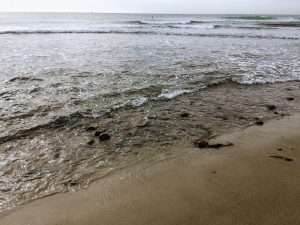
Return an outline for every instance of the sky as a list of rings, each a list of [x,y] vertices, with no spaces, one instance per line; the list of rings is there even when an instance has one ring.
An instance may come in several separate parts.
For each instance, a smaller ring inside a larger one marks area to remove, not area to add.
[[[174,13],[178,14],[183,13],[208,14],[295,14],[300,15],[300,0],[0,0],[0,11],[51,12],[83,12],[126,13]]]

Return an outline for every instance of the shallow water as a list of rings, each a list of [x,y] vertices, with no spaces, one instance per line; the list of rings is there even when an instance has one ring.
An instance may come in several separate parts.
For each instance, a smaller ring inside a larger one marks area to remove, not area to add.
[[[254,123],[256,116],[266,120],[299,110],[300,50],[299,16],[280,16],[176,15],[127,15],[105,14],[0,14],[0,19],[0,168],[0,210],[51,194],[84,188],[91,182],[118,168],[131,165],[145,159],[150,160],[156,153],[167,152],[169,146],[184,142],[190,146],[194,138],[206,138]],[[109,142],[99,142],[93,131],[86,130],[90,125],[113,136]],[[276,104],[278,115],[268,110],[265,104]],[[182,112],[191,113],[189,118],[180,118]],[[295,101],[286,101],[289,96],[294,97]],[[91,145],[86,144],[92,139],[96,141]]]
[[[255,39],[192,37],[148,35],[116,34],[73,34],[43,35],[35,34],[33,35],[0,35],[2,82],[0,86],[1,121],[0,136],[5,136],[23,129],[43,124],[58,116],[67,115],[77,112],[94,111],[96,117],[98,112],[109,110],[110,108],[120,106],[130,100],[125,97],[126,93],[135,90],[141,90],[134,98],[137,103],[146,101],[152,98],[167,98],[206,87],[212,83],[232,81],[247,84],[299,80],[300,60],[300,46],[298,40],[283,40]],[[143,89],[152,86],[159,87],[162,91],[155,96],[150,93],[143,94]]]

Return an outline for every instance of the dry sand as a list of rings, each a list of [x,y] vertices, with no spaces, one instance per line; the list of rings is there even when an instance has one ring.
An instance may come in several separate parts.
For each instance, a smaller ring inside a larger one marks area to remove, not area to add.
[[[253,126],[246,129],[219,137],[213,142],[233,142],[234,146],[217,149],[194,149],[178,148],[177,151],[185,152],[181,156],[162,161],[154,165],[150,165],[146,163],[117,172],[112,175],[98,181],[85,190],[75,193],[60,194],[38,200],[15,209],[1,217],[0,225],[117,225],[174,225],[178,224],[221,225],[300,225],[300,115],[297,114],[280,120],[271,121],[262,126]],[[289,161],[284,158],[275,157],[286,157]]]

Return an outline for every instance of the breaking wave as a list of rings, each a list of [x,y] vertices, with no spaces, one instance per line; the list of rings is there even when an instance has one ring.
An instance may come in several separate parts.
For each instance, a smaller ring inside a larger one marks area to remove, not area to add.
[[[299,40],[299,37],[293,36],[276,36],[260,34],[242,34],[236,33],[238,34],[230,33],[194,33],[172,32],[147,31],[139,30],[86,30],[20,30],[16,31],[0,31],[0,35],[11,34],[19,35],[34,34],[90,34],[138,34],[151,35],[184,36],[209,37],[235,38],[245,38],[268,39],[280,39],[295,40]]]
[[[144,25],[185,25],[202,24],[206,22],[194,20],[178,21],[173,21],[151,20],[145,21],[139,20],[135,20],[137,21],[125,21],[120,23],[127,23],[127,24]]]
[[[277,19],[277,17],[270,16],[266,16],[252,15],[254,16],[250,15],[245,15],[247,16],[229,16],[223,17],[224,19],[239,20],[270,20]]]
[[[259,25],[270,27],[289,27],[300,28],[300,22],[298,21],[292,21],[294,22],[288,21],[290,22],[270,22],[260,23]]]

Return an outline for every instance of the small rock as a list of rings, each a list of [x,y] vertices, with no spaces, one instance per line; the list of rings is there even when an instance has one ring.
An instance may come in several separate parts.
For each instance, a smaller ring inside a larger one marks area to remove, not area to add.
[[[279,114],[279,113],[275,111],[274,114],[277,114],[275,115]]]
[[[233,146],[234,144],[233,143],[229,143],[225,144],[218,143],[216,144],[209,144],[208,148],[216,148],[217,149],[223,147]]]
[[[206,148],[210,145],[209,144],[207,141],[203,140],[198,140],[194,141],[194,143],[195,147],[200,148]]]
[[[208,144],[210,143],[204,140],[197,140],[195,141],[194,142],[195,147],[200,148],[213,148],[218,149],[224,147],[233,146],[234,144],[229,142],[229,143],[224,144],[220,143],[214,144]]]
[[[93,139],[91,140],[88,142],[87,141],[87,145],[91,145],[90,146],[94,144],[95,142],[95,140]]]
[[[156,119],[158,117],[156,116],[149,116],[146,118],[153,120],[151,119]]]
[[[99,137],[100,136],[102,132],[100,131],[96,131],[95,134],[96,137]]]
[[[264,122],[262,121],[257,121],[255,124],[259,126],[263,126],[264,124]]]
[[[99,137],[99,139],[102,143],[102,141],[107,141],[111,139],[111,136],[109,134],[103,133],[105,134],[101,134]]]
[[[182,113],[181,112],[180,117],[185,118],[189,117],[191,115],[189,113],[183,112],[185,113]]]
[[[93,131],[97,130],[97,128],[92,126],[88,127],[86,127],[85,130],[88,131]]]
[[[72,187],[78,185],[78,182],[74,181],[70,181],[69,180],[68,185]]]
[[[272,111],[276,109],[277,107],[274,105],[266,105],[267,108]]]
[[[295,99],[292,97],[288,97],[287,100],[289,101],[293,101]]]
[[[282,151],[282,148],[278,148],[278,151]]]

